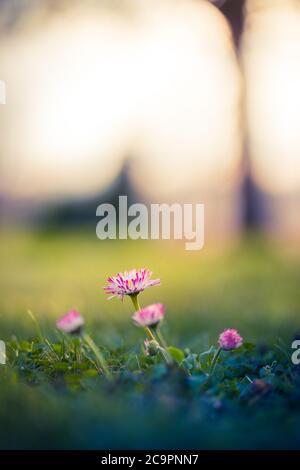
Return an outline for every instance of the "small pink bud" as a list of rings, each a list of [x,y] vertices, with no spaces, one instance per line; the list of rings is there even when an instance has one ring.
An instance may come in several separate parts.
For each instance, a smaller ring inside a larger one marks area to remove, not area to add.
[[[72,310],[57,320],[56,324],[57,328],[62,331],[70,334],[79,333],[85,322],[83,317],[81,316],[79,312],[75,310]]]
[[[154,340],[150,340],[146,339],[145,341],[144,339],[144,354],[147,356],[155,356],[159,350],[159,346],[158,342]]]
[[[241,337],[236,329],[226,329],[220,334],[218,343],[219,343],[220,348],[227,350],[235,349],[241,346],[243,342],[243,338]]]

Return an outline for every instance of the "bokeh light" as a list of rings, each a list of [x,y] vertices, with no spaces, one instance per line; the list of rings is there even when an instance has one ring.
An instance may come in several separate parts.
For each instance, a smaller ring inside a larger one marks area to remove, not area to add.
[[[47,15],[37,19],[38,13],[26,15],[26,19],[1,42],[1,73],[9,85],[7,109],[1,115],[3,168],[1,179],[3,190],[9,193],[29,196],[50,197],[56,195],[94,193],[110,182],[119,170],[124,156],[129,152],[136,156],[135,179],[144,192],[167,195],[201,187],[211,189],[231,179],[240,154],[240,141],[238,108],[240,96],[240,77],[229,28],[225,19],[215,7],[206,1],[179,1],[175,3],[167,0],[157,3],[147,1],[128,3],[129,9],[102,8],[89,3]]]
[[[300,140],[300,3],[296,0],[277,0],[271,1],[249,0],[247,19],[243,48],[245,73],[247,88],[247,113],[250,150],[253,163],[254,172],[258,182],[268,192],[284,194],[300,191],[300,159],[299,154]]]

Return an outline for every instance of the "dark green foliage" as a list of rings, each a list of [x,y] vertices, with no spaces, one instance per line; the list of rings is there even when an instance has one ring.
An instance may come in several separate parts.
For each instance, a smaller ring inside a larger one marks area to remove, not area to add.
[[[34,338],[29,341],[11,341],[7,346],[8,364],[1,368],[0,412],[1,422],[1,448],[186,448],[257,448],[299,447],[300,399],[300,368],[293,365],[288,355],[276,347],[257,348],[248,342],[235,351],[222,351],[212,377],[208,373],[215,350],[213,346],[207,352],[170,349],[178,365],[169,368],[163,364],[161,356],[151,357],[145,356],[141,346],[130,349],[102,350],[114,375],[111,383],[106,381],[101,372],[97,368],[91,351],[77,339],[64,338],[61,342],[43,343]]]
[[[291,363],[291,342],[300,330],[299,320],[300,306],[300,258],[284,256],[264,240],[250,239],[239,246],[216,253],[205,249],[199,254],[186,253],[181,246],[139,241],[101,243],[95,236],[77,233],[72,236],[5,234],[1,236],[0,307],[0,339],[6,341],[8,360],[7,366],[0,365],[0,448],[42,448],[47,449],[96,448],[181,448],[200,449],[223,448],[300,448],[300,367]],[[167,307],[163,333],[168,343],[177,349],[172,350],[177,366],[167,370],[161,356],[145,357],[143,350],[144,332],[131,324],[132,306],[130,301],[106,300],[101,288],[107,275],[139,265],[151,268],[155,276],[162,278],[162,286],[146,290],[141,296],[141,305],[162,301]],[[97,369],[93,353],[77,339],[63,338],[55,329],[55,319],[72,308],[78,309],[87,320],[87,330],[103,353],[113,374],[113,381],[109,384]],[[222,329],[238,328],[245,341],[244,346],[234,352],[222,352],[212,377],[208,376],[218,337]],[[27,309],[31,309],[41,325],[41,332],[27,314]]]

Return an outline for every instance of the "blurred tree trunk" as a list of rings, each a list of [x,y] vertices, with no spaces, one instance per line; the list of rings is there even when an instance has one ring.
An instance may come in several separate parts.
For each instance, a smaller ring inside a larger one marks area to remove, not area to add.
[[[244,135],[243,154],[241,164],[242,181],[241,186],[241,198],[242,226],[245,231],[256,230],[263,224],[265,216],[263,208],[263,196],[255,182],[252,175],[252,169],[251,160],[248,149],[248,143],[247,128]],[[238,57],[239,56],[240,50],[241,40],[244,28],[245,11],[246,5],[246,0],[223,0],[220,9],[229,22],[233,33],[233,37]]]

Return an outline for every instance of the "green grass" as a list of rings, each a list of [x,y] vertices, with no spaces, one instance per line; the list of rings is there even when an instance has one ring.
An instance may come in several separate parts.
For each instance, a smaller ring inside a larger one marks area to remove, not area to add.
[[[293,366],[289,358],[292,338],[300,332],[299,311],[300,260],[296,257],[286,257],[269,242],[260,238],[253,238],[226,248],[216,247],[208,248],[199,253],[185,252],[183,245],[165,242],[119,241],[100,242],[92,235],[4,233],[1,237],[0,308],[0,338],[7,342],[8,364],[0,367],[0,448],[183,448],[300,447],[300,434],[299,366]],[[179,369],[168,371],[159,357],[146,358],[142,352],[143,332],[131,323],[132,306],[130,301],[107,300],[102,289],[107,276],[129,268],[148,266],[156,277],[162,277],[162,285],[148,290],[141,295],[142,305],[158,301],[167,305],[164,333],[169,343],[182,349],[186,359]],[[71,308],[77,308],[87,318],[87,330],[101,348],[114,375],[113,383],[107,383],[97,369],[92,353],[87,346],[80,347],[67,339],[62,347],[62,337],[54,328],[56,318]],[[219,333],[226,327],[238,328],[247,343],[254,343],[256,348],[246,347],[235,354],[223,353],[213,378],[207,378],[205,372],[214,353],[198,356],[216,343]],[[46,341],[37,338],[35,326],[27,312],[28,308],[33,312],[39,323]],[[260,378],[268,385],[262,390],[250,383]]]

